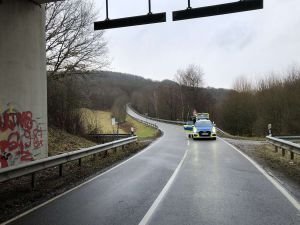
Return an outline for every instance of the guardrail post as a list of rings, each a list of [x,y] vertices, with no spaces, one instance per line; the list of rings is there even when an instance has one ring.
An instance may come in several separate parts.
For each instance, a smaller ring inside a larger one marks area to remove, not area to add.
[[[285,154],[285,149],[282,148],[282,155],[284,158]]]
[[[59,176],[61,177],[63,174],[63,165],[61,163],[59,166]]]
[[[83,166],[82,165],[82,158],[80,158],[78,162],[79,167]]]
[[[290,159],[293,160],[294,160],[294,152],[290,151]]]
[[[278,152],[278,146],[275,146],[275,152]]]
[[[32,189],[34,189],[36,185],[36,175],[37,174],[33,173],[31,175],[31,185]]]
[[[108,156],[108,150],[107,150],[105,151],[104,152],[104,158]]]

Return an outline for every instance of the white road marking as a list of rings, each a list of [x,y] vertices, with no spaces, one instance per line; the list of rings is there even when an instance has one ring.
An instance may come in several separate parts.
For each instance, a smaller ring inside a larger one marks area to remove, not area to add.
[[[228,142],[221,138],[217,138],[224,142],[238,152],[255,166],[270,182],[281,192],[296,209],[300,212],[300,204],[285,188],[275,179],[271,176],[260,166],[253,160],[248,156],[240,150]]]
[[[162,190],[147,212],[143,218],[140,222],[139,225],[147,225],[162,200],[163,199],[170,188],[176,177],[187,155],[187,150],[186,150],[184,155],[179,164],[170,178],[167,183]]]
[[[5,222],[0,224],[1,225],[6,225],[34,211],[46,205],[63,196],[85,185],[102,176],[119,167],[123,165],[129,161],[144,153],[161,141],[161,137],[140,152],[126,160],[121,163],[102,173],[98,175],[83,183],[82,183],[75,187],[43,203],[21,214]]]

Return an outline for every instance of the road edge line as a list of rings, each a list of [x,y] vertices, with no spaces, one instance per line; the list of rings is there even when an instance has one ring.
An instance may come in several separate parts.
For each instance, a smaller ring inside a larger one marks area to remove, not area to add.
[[[159,138],[154,141],[154,142],[138,153],[127,159],[119,164],[118,164],[113,167],[94,177],[60,194],[50,199],[45,202],[38,205],[33,208],[26,211],[21,214],[14,217],[0,224],[1,225],[6,225],[21,218],[50,203],[77,189],[97,179],[115,169],[121,166],[129,161],[146,152],[152,147],[161,141],[161,140],[163,136],[160,136]]]
[[[187,155],[187,150],[186,150],[184,155],[177,167],[170,178],[167,183],[162,190],[149,209],[138,225],[144,225],[148,224],[150,220],[160,203],[162,201],[166,194],[169,190],[176,177],[179,172],[179,171],[182,166],[185,159]]]
[[[295,197],[292,196],[276,179],[271,176],[257,163],[251,158],[239,149],[228,142],[222,138],[218,138],[231,147],[239,153],[255,166],[257,170],[261,172],[277,189],[281,192],[292,205],[300,212],[300,204]]]

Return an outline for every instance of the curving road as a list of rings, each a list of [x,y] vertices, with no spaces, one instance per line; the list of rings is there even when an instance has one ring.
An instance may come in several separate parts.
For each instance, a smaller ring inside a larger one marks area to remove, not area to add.
[[[140,225],[146,224],[157,225],[250,225],[259,224],[285,225],[300,224],[299,204],[279,186],[275,186],[266,176],[241,154],[221,139],[214,141],[193,141],[188,139],[181,126],[157,123],[160,129],[164,132],[164,136],[137,155],[76,189],[13,221],[8,224],[51,225]],[[128,114],[141,119],[144,119],[129,109]]]

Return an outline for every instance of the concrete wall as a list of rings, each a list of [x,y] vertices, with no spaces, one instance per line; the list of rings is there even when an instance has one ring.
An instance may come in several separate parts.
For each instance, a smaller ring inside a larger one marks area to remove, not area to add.
[[[43,158],[48,156],[47,127],[47,99],[46,76],[45,53],[45,40],[44,23],[45,15],[44,8],[28,0],[1,0],[0,3],[0,105],[0,168],[15,165],[37,159]]]

